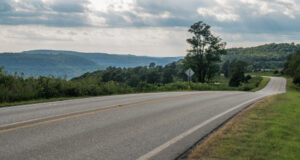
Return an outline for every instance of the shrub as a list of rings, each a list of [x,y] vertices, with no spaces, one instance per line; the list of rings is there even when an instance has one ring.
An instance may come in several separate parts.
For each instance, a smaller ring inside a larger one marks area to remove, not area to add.
[[[293,78],[293,83],[297,85],[300,85],[300,64],[299,66],[295,72],[295,74]]]

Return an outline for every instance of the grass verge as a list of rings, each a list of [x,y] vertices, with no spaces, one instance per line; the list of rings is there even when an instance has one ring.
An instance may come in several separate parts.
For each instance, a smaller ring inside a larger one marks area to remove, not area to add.
[[[187,159],[190,160],[217,160],[230,159],[245,160],[249,159],[254,160],[300,160],[300,129],[299,125],[300,119],[300,88],[292,84],[290,78],[288,81],[287,93],[270,97],[258,102],[239,114],[214,133],[209,136],[206,140],[194,149]]]
[[[24,101],[14,102],[4,103],[0,103],[0,107],[4,107],[15,106],[20,105],[33,104],[37,103],[52,102],[59,101],[70,100],[74,99],[89,98],[87,97],[60,97],[58,98],[41,99],[33,100]]]
[[[276,73],[273,72],[268,72],[260,71],[258,72],[254,72],[246,73],[252,76],[269,76],[278,77],[283,75],[279,73],[274,74]]]
[[[262,89],[267,85],[270,80],[270,78],[268,77],[263,77],[263,78],[259,84],[258,87],[255,88],[251,90],[253,92],[258,91]]]

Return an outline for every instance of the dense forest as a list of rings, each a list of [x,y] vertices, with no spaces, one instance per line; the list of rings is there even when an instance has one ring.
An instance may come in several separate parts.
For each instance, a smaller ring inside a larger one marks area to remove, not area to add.
[[[243,48],[235,48],[227,49],[227,53],[226,55],[222,57],[223,62],[226,62],[226,60],[241,60],[246,62],[249,64],[249,68],[250,70],[271,69],[279,69],[284,67],[284,64],[288,55],[294,53],[299,50],[300,50],[300,44],[288,43],[282,43],[278,44],[272,43],[271,44],[267,44],[255,47]]]

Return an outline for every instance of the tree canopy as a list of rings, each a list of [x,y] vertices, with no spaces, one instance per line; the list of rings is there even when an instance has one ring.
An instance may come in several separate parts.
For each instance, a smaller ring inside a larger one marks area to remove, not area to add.
[[[288,75],[292,77],[293,77],[293,82],[298,85],[300,85],[300,49],[299,51],[293,54],[290,54],[287,58],[287,62],[285,64],[283,72]]]
[[[221,61],[220,57],[226,53],[225,47],[227,43],[221,42],[221,38],[217,37],[212,34],[210,30],[210,26],[206,24],[201,21],[198,22],[192,25],[188,31],[193,35],[191,38],[187,39],[187,43],[189,43],[191,47],[192,48],[188,50],[188,52],[183,61],[185,69],[190,68],[192,68],[195,72],[196,81],[202,82],[206,82],[208,81],[218,72],[219,68],[217,64],[217,63]]]

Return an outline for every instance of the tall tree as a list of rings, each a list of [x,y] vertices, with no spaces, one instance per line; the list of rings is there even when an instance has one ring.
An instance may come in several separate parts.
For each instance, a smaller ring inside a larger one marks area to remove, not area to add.
[[[188,50],[188,53],[185,58],[183,62],[186,69],[188,68],[192,68],[195,72],[196,81],[205,82],[209,80],[218,72],[218,68],[217,63],[221,61],[221,60],[220,56],[227,53],[225,49],[226,43],[222,42],[221,43],[222,39],[213,35],[210,30],[210,26],[206,24],[201,21],[198,22],[192,25],[188,31],[193,34],[192,38],[187,39],[187,43],[191,44],[191,49]]]
[[[249,79],[246,79],[245,74],[245,73],[247,70],[247,68],[248,64],[246,62],[242,61],[235,61],[235,60],[230,63],[230,73],[233,74],[229,76],[231,76],[231,78],[229,82],[229,86],[236,87],[240,86],[242,82],[245,82]]]

